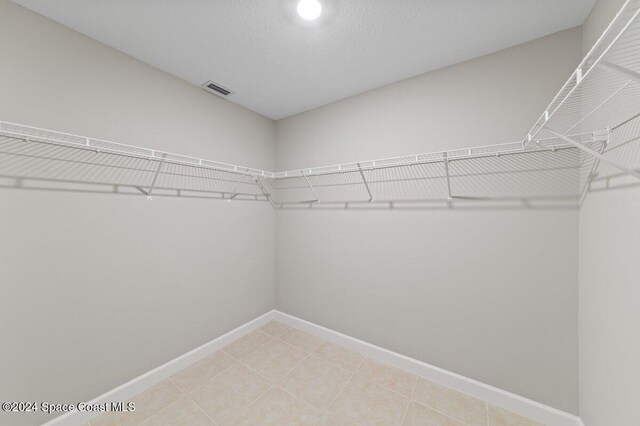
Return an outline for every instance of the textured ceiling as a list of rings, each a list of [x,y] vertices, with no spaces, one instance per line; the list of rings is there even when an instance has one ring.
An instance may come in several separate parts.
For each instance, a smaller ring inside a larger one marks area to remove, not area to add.
[[[596,0],[322,0],[325,14],[314,24],[303,23],[295,14],[295,0],[35,0],[13,0],[20,4],[156,67],[197,85],[211,79],[235,92],[230,100],[273,119],[278,119],[419,74],[486,54],[582,24]]]

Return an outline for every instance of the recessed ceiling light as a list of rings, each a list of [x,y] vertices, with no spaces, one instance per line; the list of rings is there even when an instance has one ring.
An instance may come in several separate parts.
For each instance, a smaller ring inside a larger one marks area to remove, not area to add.
[[[300,0],[297,4],[297,12],[299,16],[306,20],[313,20],[317,19],[320,15],[322,10],[322,4],[317,0]]]

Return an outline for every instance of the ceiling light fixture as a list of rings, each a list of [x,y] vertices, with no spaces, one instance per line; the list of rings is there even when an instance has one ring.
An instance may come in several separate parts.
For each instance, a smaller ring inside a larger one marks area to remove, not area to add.
[[[317,0],[300,0],[297,4],[297,12],[300,17],[304,19],[309,21],[317,19],[320,15],[322,11],[322,7],[321,3]]]

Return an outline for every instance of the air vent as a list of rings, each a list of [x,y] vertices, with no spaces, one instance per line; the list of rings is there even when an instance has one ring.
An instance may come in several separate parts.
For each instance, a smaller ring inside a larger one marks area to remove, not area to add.
[[[208,81],[201,85],[204,89],[216,95],[223,97],[227,97],[232,94],[235,93],[214,82],[209,80],[210,81]]]

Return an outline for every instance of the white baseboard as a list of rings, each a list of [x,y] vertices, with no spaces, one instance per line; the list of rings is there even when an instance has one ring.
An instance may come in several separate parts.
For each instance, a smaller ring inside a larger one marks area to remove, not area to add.
[[[368,343],[284,313],[275,310],[274,319],[355,351],[371,358],[410,372],[503,408],[549,426],[584,426],[579,417],[497,388],[440,368]]]
[[[106,402],[125,401],[186,367],[215,352],[248,333],[262,326],[274,318],[276,311],[271,311],[231,331],[180,356],[97,397],[90,401],[91,404],[101,404]],[[44,424],[43,426],[77,426],[89,421],[102,413],[71,411]]]
[[[408,371],[511,411],[549,426],[584,426],[579,417],[497,388],[405,356],[287,314],[273,310],[223,335],[118,387],[90,401],[91,405],[115,401],[125,401],[188,366],[213,353],[237,339],[274,319],[348,348],[371,358]],[[96,413],[89,413],[73,411],[50,421],[44,425],[66,426],[79,425],[96,417]]]

